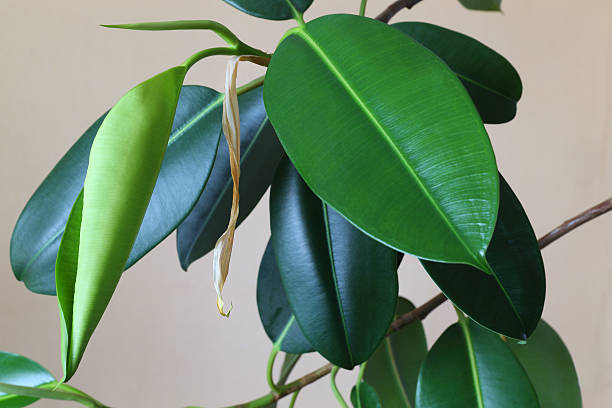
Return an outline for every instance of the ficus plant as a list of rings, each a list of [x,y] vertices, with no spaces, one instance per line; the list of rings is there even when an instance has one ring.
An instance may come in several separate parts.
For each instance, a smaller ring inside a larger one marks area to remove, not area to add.
[[[612,209],[609,199],[564,223],[538,241],[518,197],[499,172],[485,123],[500,124],[513,120],[522,91],[521,78],[507,59],[476,39],[436,25],[411,21],[388,23],[401,9],[414,7],[420,0],[397,0],[375,18],[365,17],[367,0],[354,5],[358,14],[332,14],[305,22],[303,14],[314,0],[223,0],[239,10],[256,17],[273,20],[295,19],[296,24],[279,41],[272,55],[252,47],[219,22],[205,20],[138,23],[106,26],[125,30],[212,30],[226,45],[203,50],[129,90],[80,137],[48,175],[25,206],[12,235],[10,251],[12,271],[32,292],[57,296],[61,328],[63,377],[57,379],[33,360],[7,352],[0,352],[0,408],[27,406],[42,398],[70,400],[92,408],[106,405],[69,385],[123,273],[175,230],[179,263],[185,271],[196,260],[213,251],[212,273],[219,313],[228,317],[232,308],[223,302],[222,290],[230,269],[234,232],[270,187],[271,235],[259,266],[256,293],[261,322],[273,345],[266,371],[269,389],[260,397],[235,407],[269,407],[288,396],[293,407],[301,389],[331,373],[331,393],[342,407],[490,408],[497,407],[580,408],[580,389],[571,356],[556,331],[541,319],[545,295],[545,271],[540,250],[576,227]],[[405,255],[416,256],[442,293],[418,307],[398,295],[398,268]],[[212,55],[229,56],[224,92],[183,83],[189,69]],[[455,306],[458,320],[428,346],[421,320],[448,299]],[[297,379],[289,379],[302,353],[318,352],[330,363]],[[237,87],[238,67],[246,62],[268,67],[265,76]],[[360,367],[351,395],[343,396],[334,383],[338,371]],[[468,10],[500,10],[500,0],[459,0]],[[279,379],[273,375],[278,353],[285,352]]]

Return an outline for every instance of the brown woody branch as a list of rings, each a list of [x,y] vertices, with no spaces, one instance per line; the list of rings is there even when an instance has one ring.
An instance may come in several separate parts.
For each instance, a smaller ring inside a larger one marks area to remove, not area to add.
[[[385,10],[376,17],[376,20],[386,23],[390,21],[393,16],[403,9],[406,8],[410,9],[417,4],[423,0],[397,0],[386,8]]]

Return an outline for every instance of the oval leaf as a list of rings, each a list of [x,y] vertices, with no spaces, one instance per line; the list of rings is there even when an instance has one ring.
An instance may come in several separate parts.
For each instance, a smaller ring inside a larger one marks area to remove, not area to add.
[[[417,381],[420,367],[428,351],[424,329],[421,322],[417,321],[385,338],[367,363],[364,374],[364,379],[375,388],[383,407],[414,408]],[[396,317],[414,310],[414,306],[410,301],[399,297],[396,312]]]
[[[525,372],[512,353],[498,336],[470,321],[466,318],[462,324],[454,324],[448,328],[436,342],[425,359],[418,380],[416,399],[416,408],[464,408],[468,407],[487,408],[539,408],[537,397]]]
[[[447,65],[425,48],[386,24],[362,17],[346,15],[332,15],[322,17],[292,31],[275,51],[265,78],[264,97],[267,112],[288,155],[310,188],[327,203],[369,235],[396,249],[428,259],[470,264],[488,272],[484,255],[494,229],[498,203],[498,178],[495,160],[488,137],[478,113],[463,86]]]
[[[277,165],[284,153],[274,131],[267,117],[263,103],[261,86],[238,97],[240,109],[241,131],[241,157],[240,208],[238,225],[250,214],[270,185]],[[227,141],[222,138],[210,177],[196,205],[177,230],[177,249],[182,268],[186,271],[191,263],[205,255],[213,249],[217,240],[227,228],[231,210],[233,186],[230,169]]]
[[[357,385],[352,388],[350,396],[352,404],[356,408],[381,408],[382,406],[378,395],[377,394],[375,389],[366,382],[361,382],[357,388]]]
[[[135,241],[156,183],[168,142],[186,68],[179,66],[165,71],[130,90],[110,111],[99,129],[92,146],[83,191],[77,200],[69,218],[59,251],[56,269],[57,290],[63,326],[62,354],[66,381],[74,374],[89,340],[108,304],[126,264]]]
[[[246,13],[258,17],[271,20],[285,20],[293,18],[294,16],[292,9],[302,13],[308,9],[314,0],[224,0],[225,2]]]
[[[315,350],[336,365],[349,369],[369,358],[384,336],[393,318],[398,289],[395,252],[364,235],[330,207],[325,204],[310,191],[290,162],[286,159],[280,163],[273,185],[270,202],[272,241],[279,271],[292,310],[303,333]]]
[[[174,230],[194,206],[211,171],[215,157],[221,130],[222,95],[211,89],[199,86],[184,86],[181,91],[171,134],[158,181],[156,185],[139,234],[126,266],[130,267]],[[55,295],[55,260],[66,222],[75,198],[83,186],[89,155],[94,138],[106,115],[103,115],[80,137],[49,174],[28,202],[18,220],[11,239],[10,257],[14,275],[35,293]]]
[[[545,277],[544,266],[536,238],[528,218],[518,199],[504,179],[500,175],[500,208],[495,232],[487,253],[487,259],[493,271],[492,275],[486,275],[474,268],[466,265],[437,263],[426,261],[421,261],[429,274],[440,288],[455,305],[477,322],[490,329],[507,336],[519,339],[525,339],[534,331],[541,317],[545,296]]]
[[[580,388],[575,368],[570,353],[560,337],[551,326],[541,320],[538,326],[526,344],[517,344],[509,341],[507,344],[525,370],[535,389],[542,408],[581,408],[582,404]]]
[[[489,11],[501,11],[501,0],[458,0],[465,8],[474,10]]]
[[[495,124],[507,122],[513,119],[516,115],[517,105],[522,93],[522,82],[517,72],[507,59],[477,40],[457,32],[431,24],[418,22],[403,22],[391,25],[395,28],[408,35],[426,47],[441,58],[459,78],[470,95],[484,122]]]
[[[54,377],[43,367],[37,363],[25,357],[16,354],[0,351],[0,383],[31,387],[37,387],[41,385],[50,383],[55,381]],[[18,408],[27,406],[38,400],[36,398],[24,397],[0,392],[0,408]]]
[[[283,352],[300,354],[315,351],[304,336],[295,320],[286,295],[282,283],[280,273],[277,266],[273,248],[269,241],[260,264],[257,286],[257,302],[260,318],[267,335],[274,344],[287,325],[291,323],[291,327],[282,342],[280,348]]]

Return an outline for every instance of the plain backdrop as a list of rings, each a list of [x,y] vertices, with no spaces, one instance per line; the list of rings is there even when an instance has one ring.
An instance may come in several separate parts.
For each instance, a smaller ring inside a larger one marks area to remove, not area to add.
[[[59,320],[55,298],[32,294],[13,278],[9,262],[9,236],[22,207],[54,164],[93,121],[131,87],[158,72],[180,62],[196,51],[222,43],[210,32],[130,32],[100,28],[98,24],[179,19],[214,19],[225,23],[243,39],[257,47],[272,52],[283,33],[295,24],[291,22],[270,22],[243,14],[219,0],[146,1],[3,0],[0,30],[0,175],[3,194],[0,203],[0,349],[23,354],[43,364],[60,378]],[[538,236],[579,212],[612,195],[611,159],[612,113],[612,3],[605,0],[582,2],[555,0],[503,0],[503,14],[467,11],[455,0],[425,0],[413,9],[400,12],[393,21],[419,20],[439,24],[473,36],[509,58],[522,76],[525,91],[515,120],[508,124],[488,127],[501,170],[521,200]],[[189,405],[224,406],[249,400],[266,393],[265,365],[271,345],[260,324],[254,297],[258,264],[269,234],[267,194],[238,232],[225,295],[235,305],[230,319],[221,318],[216,311],[210,255],[195,263],[187,274],[181,271],[176,255],[174,235],[125,273],[72,383],[114,407],[177,407]],[[547,274],[547,294],[544,318],[559,331],[575,358],[586,408],[612,405],[612,215],[607,215],[573,232],[544,251]],[[438,291],[417,262],[407,258],[400,271],[400,293],[419,305]],[[222,88],[226,57],[217,57],[196,65],[186,82]],[[298,407],[336,406],[326,378],[301,392]],[[305,16],[307,20],[332,12],[357,13],[359,0],[317,0]],[[447,303],[425,321],[430,344],[455,317]],[[264,72],[260,67],[241,65],[238,81],[245,82]],[[321,365],[323,359],[310,355],[297,367],[299,374]],[[370,0],[367,15],[376,16],[391,0]],[[356,373],[341,372],[338,379],[347,394]],[[40,402],[41,407],[64,407],[66,402]]]

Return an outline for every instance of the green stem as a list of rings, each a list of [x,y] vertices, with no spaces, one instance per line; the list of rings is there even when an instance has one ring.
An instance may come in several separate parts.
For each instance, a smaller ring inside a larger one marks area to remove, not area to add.
[[[295,403],[299,394],[300,390],[297,391],[293,393],[293,394],[288,408],[293,408],[295,405]]]
[[[367,361],[360,365],[360,367],[355,386],[356,391],[356,395],[357,407],[361,408],[360,388],[362,383]]]
[[[184,61],[183,65],[188,69],[189,69],[196,63],[203,59],[211,56],[228,55],[239,55],[235,48],[225,47],[217,47],[200,51],[194,54]]]
[[[246,84],[238,88],[237,89],[237,94],[238,96],[259,87],[263,85],[265,77],[266,76],[261,76]]]
[[[365,14],[367,2],[367,0],[361,0],[361,3],[359,13],[360,16],[364,16]]]
[[[336,377],[339,370],[339,366],[334,366],[331,371],[330,383],[332,390],[333,393],[339,404],[342,408],[348,408],[348,406],[346,402],[342,396],[336,384]]]
[[[90,408],[109,408],[87,394],[75,388],[59,382],[54,381],[37,387],[31,387],[12,385],[13,384],[0,383],[0,392],[15,395],[41,399],[49,399],[69,401],[73,401]]]
[[[292,12],[294,18],[298,23],[300,27],[305,25],[305,22],[303,18],[303,13],[299,12],[295,7],[291,0],[285,0]]]
[[[274,382],[273,377],[273,373],[274,363],[279,351],[280,351],[281,345],[295,320],[295,316],[292,316],[275,342],[274,341],[273,347],[268,360],[266,374],[267,381],[270,388],[272,392],[279,393],[279,388]]]

